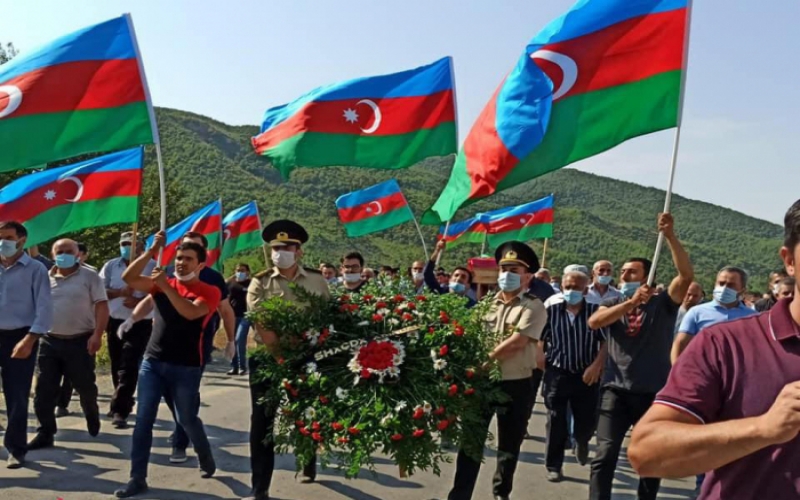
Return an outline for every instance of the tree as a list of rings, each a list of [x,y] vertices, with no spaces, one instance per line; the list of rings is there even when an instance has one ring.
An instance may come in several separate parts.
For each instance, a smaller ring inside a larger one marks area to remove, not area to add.
[[[19,54],[12,43],[7,43],[4,48],[3,43],[0,43],[0,64],[7,62],[17,55]]]

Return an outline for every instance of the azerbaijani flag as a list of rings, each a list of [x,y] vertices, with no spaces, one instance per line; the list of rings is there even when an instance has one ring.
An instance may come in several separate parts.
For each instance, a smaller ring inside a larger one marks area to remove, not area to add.
[[[0,220],[13,220],[23,223],[28,231],[27,246],[35,245],[65,234],[87,228],[119,223],[132,223],[138,220],[140,194],[142,189],[143,151],[140,147],[98,157],[71,165],[43,170],[17,179],[0,190]]]
[[[257,154],[268,157],[285,179],[295,167],[347,166],[383,169],[399,169],[408,167],[428,157],[448,155],[457,152],[454,90],[451,58],[447,57],[416,69],[386,75],[361,78],[320,87],[288,104],[269,109],[264,116],[260,134],[251,140]]]
[[[125,15],[69,34],[0,66],[0,172],[29,168],[91,152],[115,150],[154,142],[145,89],[129,16]]]
[[[497,210],[481,214],[480,218],[487,234],[490,248],[495,248],[505,242],[513,240],[522,241],[543,238],[551,238],[553,234],[553,205],[554,197],[552,194],[542,199],[521,205]]]
[[[684,66],[684,47],[688,16],[687,0],[579,0],[571,10],[544,28],[530,43],[515,67],[502,83],[473,126],[455,163],[448,183],[433,206],[423,217],[423,223],[436,224],[450,220],[460,207],[612,148],[631,138],[676,126]]]
[[[452,245],[468,242],[471,243],[482,243],[486,238],[486,229],[479,218],[480,214],[473,217],[459,222],[441,226],[436,239],[443,240]]]
[[[224,241],[220,260],[224,262],[224,260],[231,257],[235,254],[249,249],[262,247],[263,243],[261,237],[261,223],[257,205],[255,201],[251,202],[233,211],[226,215],[222,222]]]
[[[349,237],[356,237],[384,230],[397,225],[413,220],[413,214],[396,180],[392,179],[368,188],[340,196],[336,201],[339,217],[345,227],[346,232]]]
[[[185,233],[192,231],[203,234],[208,240],[206,267],[218,268],[217,262],[220,254],[222,225],[221,217],[222,209],[220,199],[210,203],[178,223],[171,226],[166,230],[166,244],[163,252],[162,265],[166,266],[172,262],[176,255],[176,249]],[[151,235],[147,240],[147,248],[152,245],[155,236]]]

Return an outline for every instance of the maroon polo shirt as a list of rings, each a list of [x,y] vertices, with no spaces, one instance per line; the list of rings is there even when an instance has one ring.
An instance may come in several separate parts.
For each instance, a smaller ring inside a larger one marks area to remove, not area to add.
[[[681,355],[671,372],[666,386],[657,396],[655,402],[686,412],[704,424],[758,416],[767,412],[785,385],[800,380],[800,329],[789,313],[790,298],[779,302],[769,311],[758,315],[718,324],[703,330]],[[704,500],[733,499],[787,499],[800,497],[800,436],[784,444],[767,447],[711,472],[706,476],[699,499]]]

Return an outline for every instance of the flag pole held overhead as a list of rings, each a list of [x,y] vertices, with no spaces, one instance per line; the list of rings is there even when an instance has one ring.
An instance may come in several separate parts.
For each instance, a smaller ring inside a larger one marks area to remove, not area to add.
[[[159,178],[160,192],[160,230],[165,230],[167,223],[167,206],[165,176],[158,126],[143,62],[131,15],[127,13],[123,16],[126,18],[134,47],[144,90],[153,137],[153,141],[156,151]],[[162,266],[163,248],[159,253],[157,260],[157,265]]]
[[[446,225],[445,226],[443,235],[447,236],[450,225],[450,221],[447,221]],[[442,256],[443,252],[439,252],[435,264],[438,267],[440,263]]]
[[[683,70],[681,76],[680,90],[678,106],[677,123],[673,147],[671,162],[663,212],[670,213],[672,194],[679,150],[681,135],[683,113],[685,93],[686,80],[688,72],[688,64],[692,8],[692,0],[688,0],[686,12],[686,29],[684,35]],[[664,240],[664,236],[663,232],[659,232],[651,268],[647,282],[649,286],[653,285],[660,255]]]

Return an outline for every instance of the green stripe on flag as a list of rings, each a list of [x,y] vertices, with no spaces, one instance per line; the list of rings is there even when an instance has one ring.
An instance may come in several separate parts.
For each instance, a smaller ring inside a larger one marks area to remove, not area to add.
[[[413,215],[408,205],[398,209],[376,216],[345,224],[345,229],[349,237],[357,237],[384,230],[397,225],[413,220]]]
[[[261,236],[260,231],[251,231],[251,232],[243,234],[235,238],[225,241],[222,253],[220,260],[226,260],[238,253],[251,249],[261,247],[263,243]]]
[[[24,223],[28,233],[27,246],[35,245],[59,236],[89,228],[94,227],[120,223],[132,223],[137,221],[139,197],[129,197],[114,197],[75,203],[71,203],[57,206],[40,214]]]
[[[509,231],[501,233],[488,235],[488,243],[490,248],[496,248],[503,243],[514,240],[525,242],[535,239],[553,238],[553,224],[538,224],[531,226],[522,228],[518,230]]]

